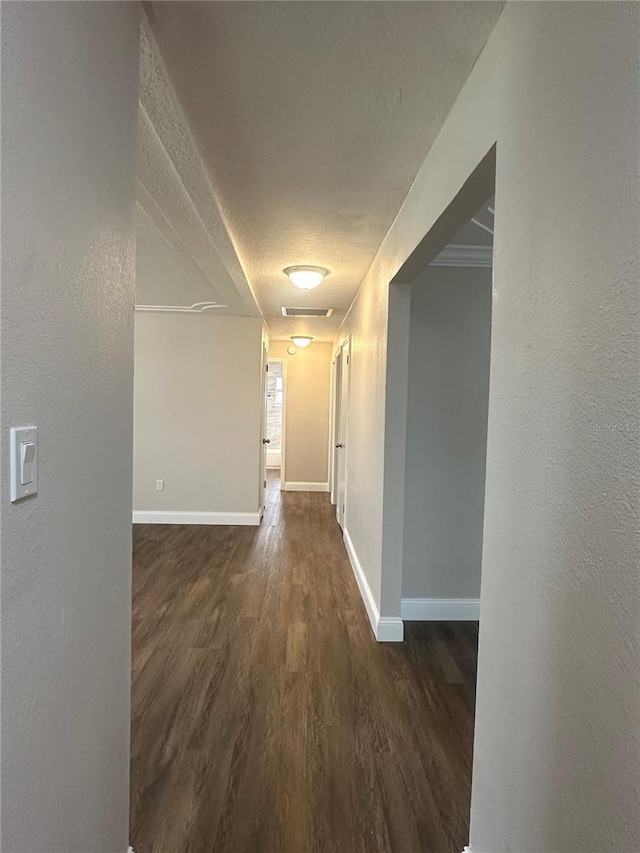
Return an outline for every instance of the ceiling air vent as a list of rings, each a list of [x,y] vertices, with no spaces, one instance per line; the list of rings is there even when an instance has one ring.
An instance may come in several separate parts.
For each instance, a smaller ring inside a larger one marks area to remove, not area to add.
[[[281,310],[283,316],[288,317],[330,317],[333,311],[333,308],[315,308],[293,307],[282,307]]]

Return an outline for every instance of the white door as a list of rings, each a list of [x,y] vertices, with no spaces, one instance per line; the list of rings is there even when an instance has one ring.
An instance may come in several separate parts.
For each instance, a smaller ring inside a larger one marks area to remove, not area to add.
[[[340,395],[340,352],[338,352],[332,363],[331,431],[330,440],[330,500],[332,505],[337,505],[337,494],[338,454],[337,443],[339,439]]]
[[[266,491],[267,481],[266,477],[267,463],[267,453],[269,442],[267,435],[267,385],[268,363],[268,352],[266,344],[263,342],[262,365],[262,385],[261,389],[262,409],[260,440],[261,465],[260,466],[260,514],[262,519],[266,505]]]
[[[336,456],[336,480],[337,484],[336,493],[336,514],[339,525],[344,530],[345,525],[347,496],[346,495],[347,448],[348,430],[350,353],[350,338],[342,344],[339,357],[338,384],[338,390],[337,397],[339,410],[337,414],[338,434],[335,444]]]

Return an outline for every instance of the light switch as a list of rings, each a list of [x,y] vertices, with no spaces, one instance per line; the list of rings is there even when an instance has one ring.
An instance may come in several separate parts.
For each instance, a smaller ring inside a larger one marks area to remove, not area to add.
[[[21,442],[20,446],[21,454],[20,464],[21,466],[21,484],[24,485],[31,483],[33,480],[33,472],[35,457],[35,442]]]
[[[10,453],[11,475],[10,479],[11,493],[11,501],[14,502],[37,493],[38,486],[37,471],[37,427],[30,426],[10,429]]]

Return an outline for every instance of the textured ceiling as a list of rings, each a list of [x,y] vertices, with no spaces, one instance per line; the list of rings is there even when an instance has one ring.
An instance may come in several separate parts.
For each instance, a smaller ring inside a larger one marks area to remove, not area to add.
[[[260,312],[231,240],[204,168],[161,62],[151,34],[143,23],[141,37],[137,220],[136,280],[136,305],[138,309],[189,310],[201,303],[215,303],[215,313],[259,316]]]
[[[415,176],[498,17],[503,3],[481,2],[164,2],[145,5],[151,29],[237,255],[275,338],[305,331],[319,339],[331,340],[404,199]],[[331,269],[325,283],[311,293],[295,290],[282,273],[283,266],[311,262]],[[334,307],[331,319],[298,320],[280,317],[281,305]],[[175,120],[160,113],[152,120],[160,137],[172,137]]]

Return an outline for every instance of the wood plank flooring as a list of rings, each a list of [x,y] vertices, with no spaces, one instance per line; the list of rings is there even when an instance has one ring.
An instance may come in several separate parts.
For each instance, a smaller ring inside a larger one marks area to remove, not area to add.
[[[262,528],[136,525],[134,539],[131,843],[136,853],[458,853],[468,841],[477,633],[477,623],[407,623],[405,644],[375,643],[326,493],[279,493],[278,483],[270,478],[268,508]]]

